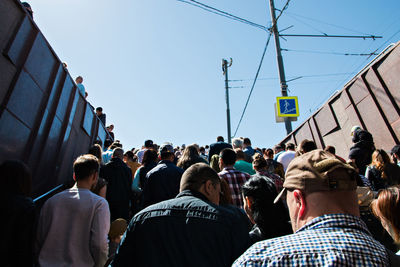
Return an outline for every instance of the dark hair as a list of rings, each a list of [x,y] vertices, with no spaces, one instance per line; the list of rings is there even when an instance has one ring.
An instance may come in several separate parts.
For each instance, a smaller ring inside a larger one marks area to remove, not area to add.
[[[274,155],[274,151],[270,148],[269,148],[264,151],[264,155],[269,156],[267,157],[272,157]]]
[[[94,145],[90,148],[89,149],[88,154],[90,154],[96,156],[99,161],[100,165],[102,161],[102,150],[100,145],[96,144]]]
[[[400,190],[399,186],[394,186],[386,189],[380,190],[377,197],[371,204],[372,213],[382,221],[383,219],[389,223],[394,233],[393,239],[394,239],[396,243],[400,243]]]
[[[294,150],[295,149],[295,145],[293,143],[289,143],[286,145],[286,149]]]
[[[213,184],[217,184],[221,182],[219,177],[217,173],[210,167],[204,163],[196,163],[191,166],[183,173],[180,184],[180,191],[187,190],[191,190],[198,191],[202,185],[210,179]]]
[[[29,168],[26,164],[21,161],[17,160],[5,160],[0,166],[0,174],[2,182],[2,187],[1,191],[19,195],[27,196],[27,197],[31,195],[32,179],[31,172]]]
[[[102,112],[103,111],[102,107],[98,107],[97,106],[96,111],[98,111]]]
[[[243,140],[243,144],[250,145],[251,145],[251,142],[249,138],[244,138]]]
[[[225,165],[234,165],[236,161],[237,157],[235,151],[233,149],[229,148],[226,148],[221,151],[219,156],[222,160]]]
[[[96,194],[99,195],[100,191],[103,187],[107,186],[108,183],[107,182],[105,179],[99,177],[97,182],[93,189],[91,191]]]
[[[205,149],[202,145],[199,149],[200,152],[205,152]]]
[[[259,154],[257,152],[257,154],[253,156],[253,168],[257,171],[267,168],[267,163],[265,159]]]
[[[233,151],[235,151],[237,160],[241,160],[239,159],[244,160],[245,158],[245,153],[241,150],[243,149],[238,148]]]
[[[317,147],[314,141],[306,139],[304,139],[300,144],[300,145],[299,149],[301,154],[303,154],[311,151],[317,149]]]
[[[266,177],[256,175],[249,179],[242,187],[242,192],[244,197],[252,197],[251,216],[265,237],[266,238],[270,238],[288,234],[290,231],[289,219],[287,211],[281,200],[278,203],[274,204],[274,200],[278,194],[274,182],[270,179]],[[270,217],[273,213],[273,218]]]
[[[96,156],[90,154],[86,154],[86,155],[79,156],[75,161],[73,165],[73,168],[75,176],[76,181],[87,179],[88,177],[94,173],[99,171],[99,165],[100,167],[99,161]]]
[[[336,154],[336,150],[335,147],[331,146],[326,146],[328,147],[325,147],[324,151],[326,151],[334,155]]]
[[[142,161],[142,165],[145,166],[149,164],[157,161],[157,152],[151,149],[149,149],[144,152]]]
[[[185,170],[189,168],[192,165],[196,163],[202,162],[202,160],[199,155],[197,149],[194,145],[188,145],[184,150],[182,155],[179,159],[177,165],[179,167]]]
[[[224,138],[222,136],[218,136],[217,139],[218,142],[224,142]]]
[[[129,150],[125,152],[124,155],[126,157],[130,160],[133,161],[135,161],[134,157],[134,153],[130,150]]]

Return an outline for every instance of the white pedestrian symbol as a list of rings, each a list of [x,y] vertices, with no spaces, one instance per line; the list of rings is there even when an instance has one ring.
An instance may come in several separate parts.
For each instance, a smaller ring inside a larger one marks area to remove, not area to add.
[[[284,109],[283,113],[286,114],[290,113],[296,110],[295,108],[289,109],[290,105],[289,101],[285,100],[284,101]]]

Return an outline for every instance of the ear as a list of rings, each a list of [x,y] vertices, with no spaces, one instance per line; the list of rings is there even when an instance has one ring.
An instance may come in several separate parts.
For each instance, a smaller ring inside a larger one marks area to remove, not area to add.
[[[73,178],[75,182],[76,181],[76,177],[74,172],[73,174]]]
[[[246,202],[246,203],[250,210],[252,207],[252,205],[253,201],[251,197],[245,196],[244,202],[245,200]]]
[[[207,180],[204,185],[204,193],[205,193],[207,197],[212,193],[213,187],[212,189],[213,185],[211,181],[212,180]]]
[[[295,199],[296,203],[296,207],[297,205],[299,212],[298,211],[298,215],[301,220],[304,216],[305,215],[307,206],[306,207],[306,202],[304,193],[301,191],[296,189],[295,191],[294,189],[293,195]]]

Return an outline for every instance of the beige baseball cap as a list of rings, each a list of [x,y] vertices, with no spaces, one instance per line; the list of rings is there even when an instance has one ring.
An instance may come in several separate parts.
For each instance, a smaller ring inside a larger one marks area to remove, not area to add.
[[[358,174],[355,169],[339,160],[333,155],[320,149],[317,149],[294,158],[289,165],[285,175],[285,180],[283,185],[283,189],[275,199],[274,203],[278,202],[287,189],[298,189],[307,193],[325,191],[338,191],[355,190],[357,187],[356,179]]]

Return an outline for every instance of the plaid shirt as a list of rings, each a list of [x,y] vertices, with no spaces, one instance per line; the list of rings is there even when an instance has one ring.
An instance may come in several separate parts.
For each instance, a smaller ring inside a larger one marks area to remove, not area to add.
[[[236,170],[232,167],[226,167],[220,172],[218,174],[221,179],[225,179],[225,180],[228,184],[231,191],[231,193],[234,206],[235,205],[238,207],[243,209],[243,202],[241,194],[241,188],[244,183],[250,178],[250,175],[246,173]]]
[[[271,173],[267,171],[260,171],[256,173],[258,174],[270,178],[275,184],[276,188],[278,192],[279,193],[283,188],[283,182],[282,178],[278,175],[273,173]]]
[[[377,241],[373,239],[365,224],[357,217],[347,214],[328,214],[313,219],[294,234],[258,242],[251,247],[240,257],[234,262],[233,266],[389,266],[388,258],[384,246]]]

